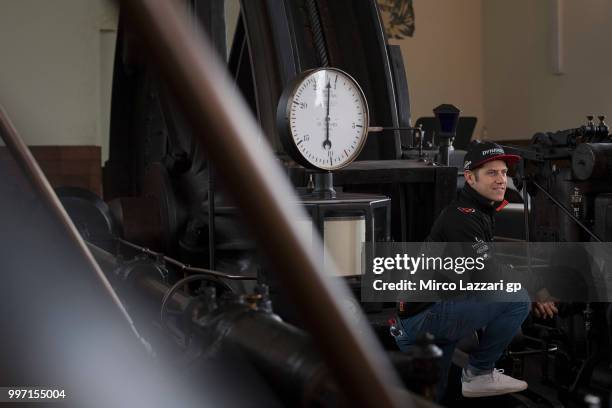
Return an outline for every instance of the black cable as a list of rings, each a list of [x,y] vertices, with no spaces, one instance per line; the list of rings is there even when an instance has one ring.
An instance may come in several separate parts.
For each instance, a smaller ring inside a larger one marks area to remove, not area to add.
[[[322,67],[328,67],[329,65],[328,54],[327,49],[320,18],[316,3],[316,0],[307,0],[305,1],[309,19],[312,30],[315,47],[319,58],[319,62]]]

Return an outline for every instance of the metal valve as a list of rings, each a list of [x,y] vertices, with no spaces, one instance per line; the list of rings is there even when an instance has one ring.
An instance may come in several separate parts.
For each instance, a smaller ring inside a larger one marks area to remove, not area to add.
[[[603,115],[599,115],[598,117],[599,121],[598,128],[597,126],[597,131],[599,135],[602,139],[607,137],[609,132],[609,128],[607,124],[605,122],[605,116]]]

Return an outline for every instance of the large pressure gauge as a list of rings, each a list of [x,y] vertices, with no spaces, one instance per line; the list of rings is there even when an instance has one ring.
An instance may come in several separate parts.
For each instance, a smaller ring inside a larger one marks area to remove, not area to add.
[[[281,97],[277,111],[277,122],[282,143],[287,153],[297,162],[306,167],[329,171],[341,168],[354,161],[363,147],[367,137],[369,122],[369,113],[366,99],[359,85],[350,75],[336,68],[320,68],[302,73],[288,85]]]

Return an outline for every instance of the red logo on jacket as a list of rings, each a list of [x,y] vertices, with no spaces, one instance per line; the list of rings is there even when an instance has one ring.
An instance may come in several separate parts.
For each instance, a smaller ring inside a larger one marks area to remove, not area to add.
[[[458,207],[457,207],[459,211],[463,212],[465,214],[475,213],[475,209],[474,208]]]

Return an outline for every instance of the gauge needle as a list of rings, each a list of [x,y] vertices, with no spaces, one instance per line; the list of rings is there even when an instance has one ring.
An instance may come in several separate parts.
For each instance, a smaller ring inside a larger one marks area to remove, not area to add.
[[[329,81],[326,87],[327,89],[327,97],[326,116],[325,120],[326,128],[326,133],[325,135],[326,137],[323,143],[323,147],[326,151],[327,150],[331,149],[331,142],[329,139],[329,130],[330,118],[329,114],[330,108],[330,93],[331,85]]]

